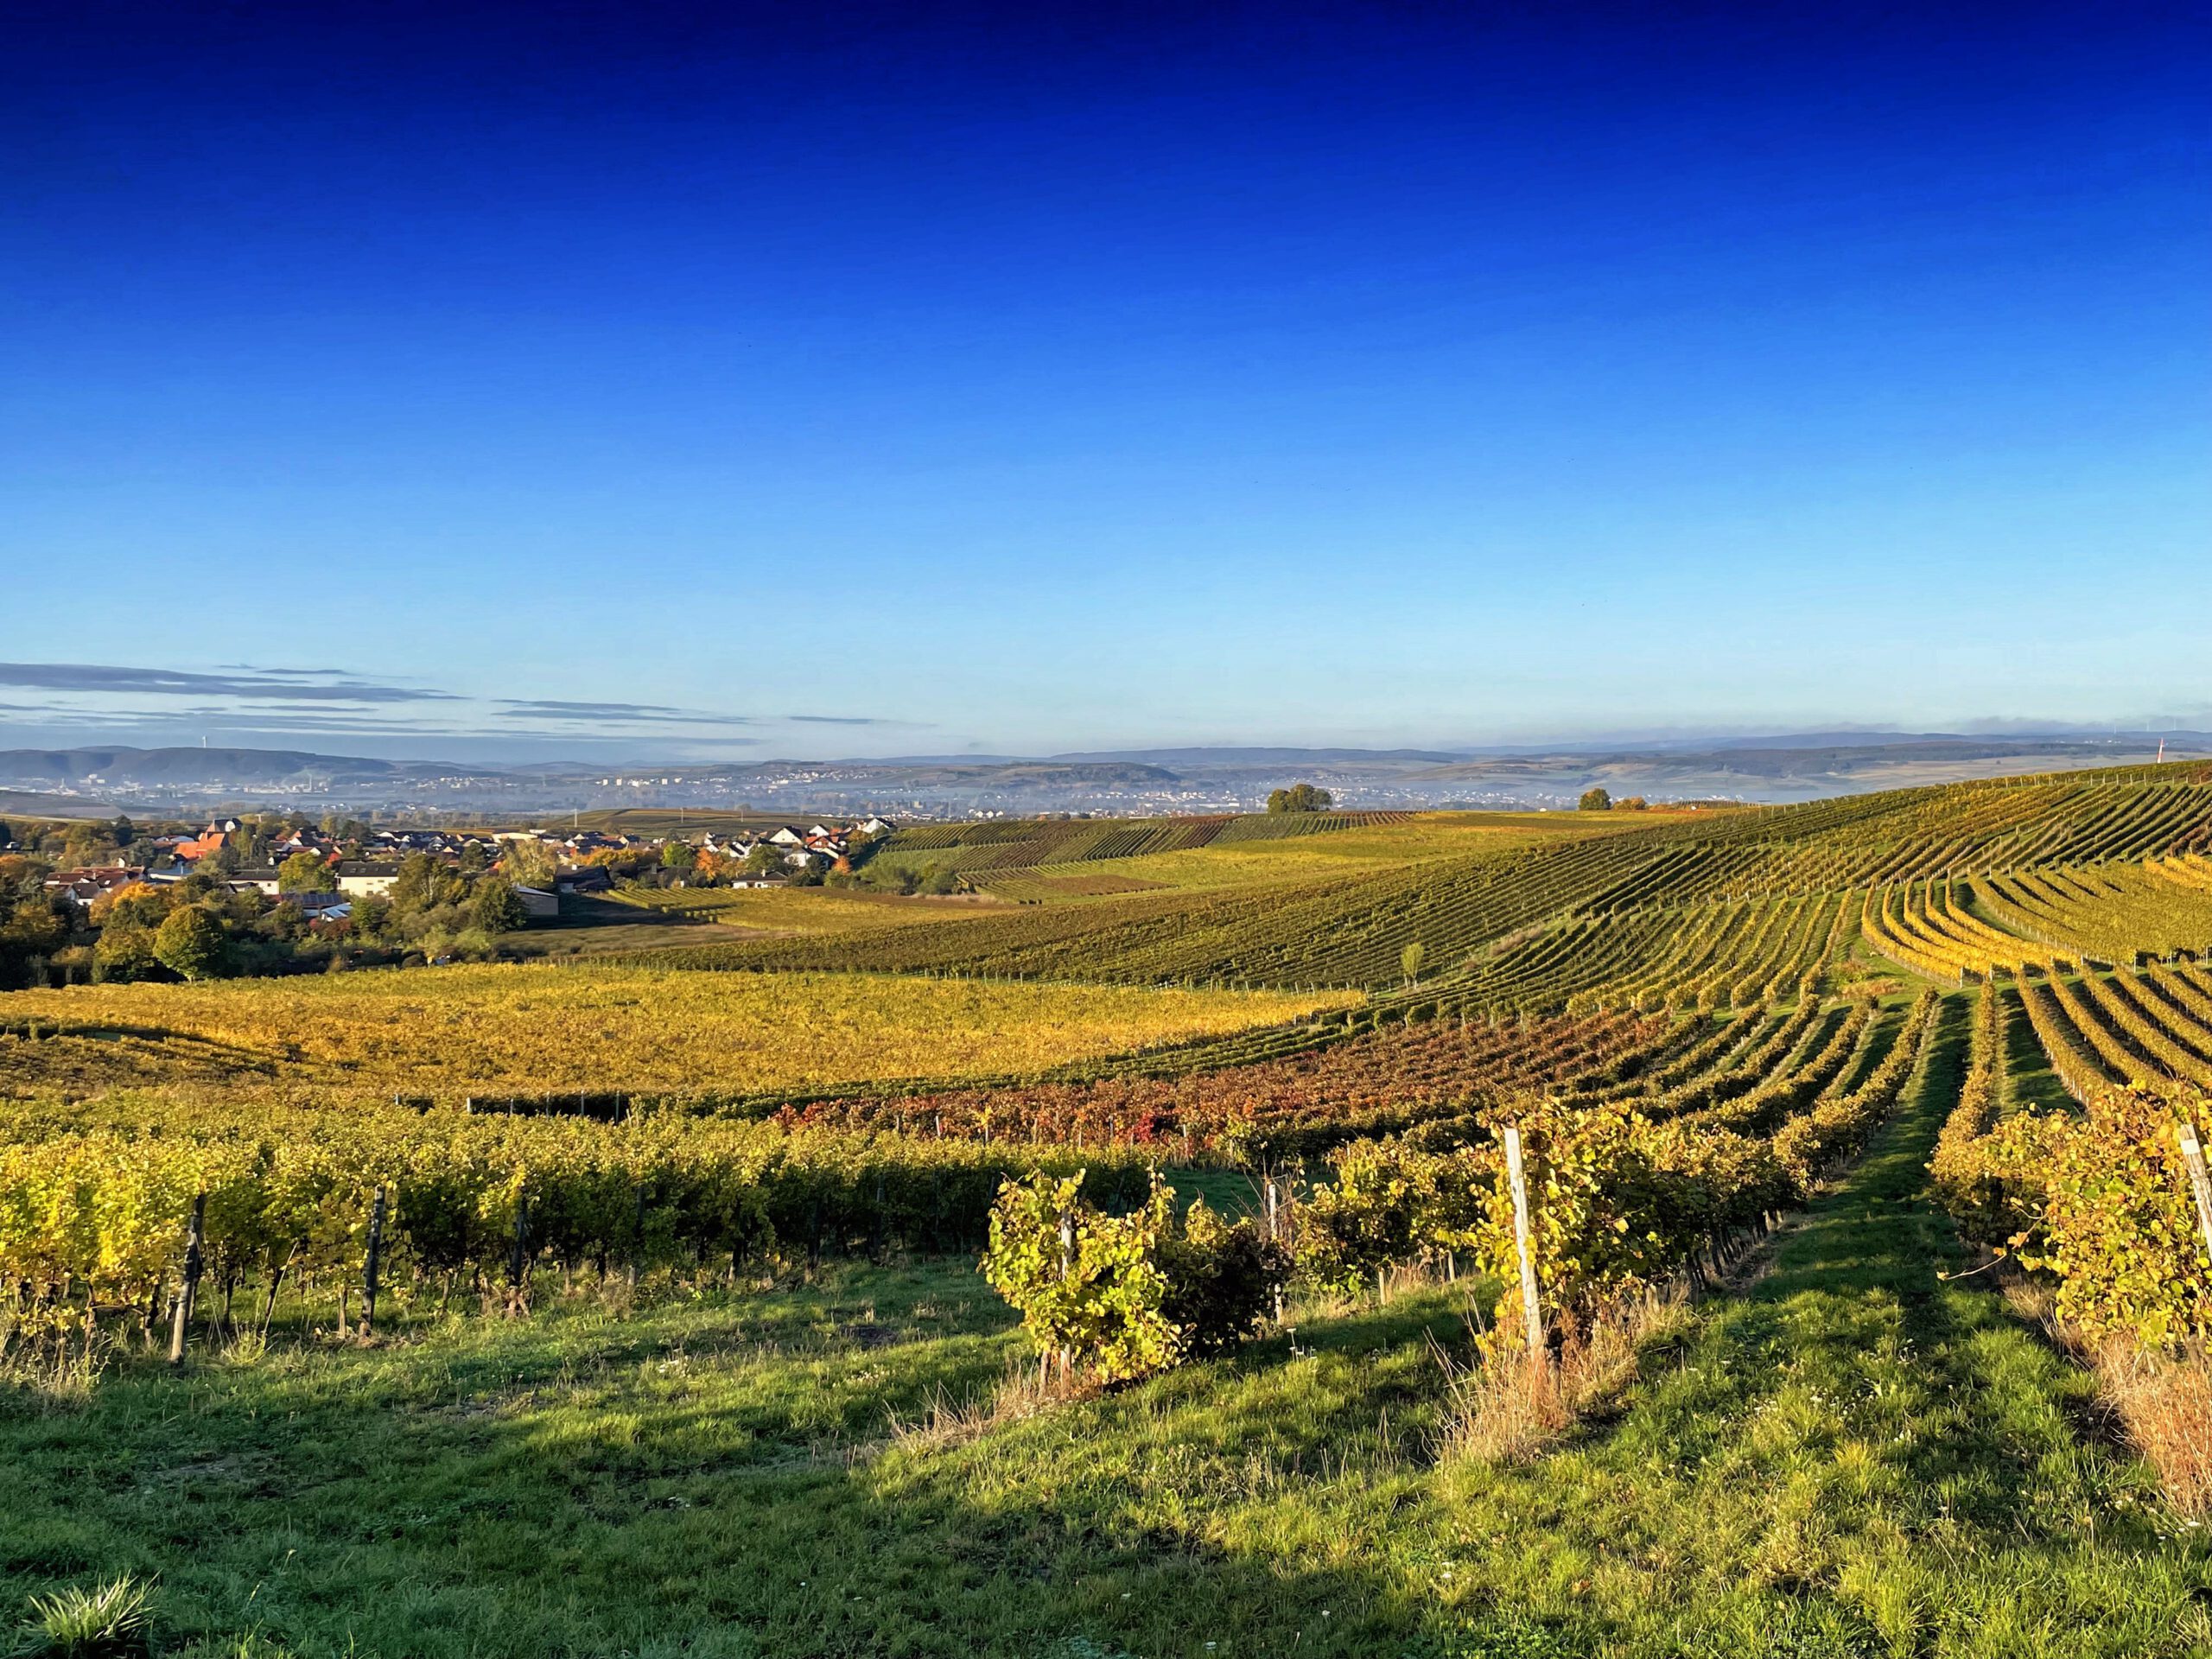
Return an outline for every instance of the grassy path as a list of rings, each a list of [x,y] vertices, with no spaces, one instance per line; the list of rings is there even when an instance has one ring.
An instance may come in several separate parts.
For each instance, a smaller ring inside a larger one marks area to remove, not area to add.
[[[0,1417],[0,1620],[29,1592],[122,1571],[160,1575],[165,1651],[234,1654],[250,1630],[298,1655],[1038,1656],[1041,1659],[1243,1655],[1789,1659],[2212,1655],[2212,1550],[2164,1517],[2145,1471],[2096,1434],[2086,1382],[1974,1281],[1944,1282],[1957,1247],[1921,1193],[1926,1155],[1957,1085],[1964,1022],[1955,1007],[1944,1043],[1866,1159],[1781,1241],[1773,1272],[1746,1293],[1710,1303],[1606,1420],[1525,1466],[1438,1462],[1446,1396],[1433,1345],[1463,1342],[1459,1310],[1440,1291],[1333,1320],[1132,1390],[935,1450],[882,1447],[886,1411],[913,1414],[935,1391],[982,1392],[1017,1349],[1004,1314],[964,1264],[836,1274],[818,1289],[670,1305],[625,1319],[581,1309],[518,1328],[473,1321],[389,1352],[309,1351],[207,1365],[182,1383],[151,1368],[118,1372],[81,1412]]]
[[[2212,1653],[2212,1578],[2201,1542],[2174,1542],[2145,1470],[2097,1437],[2088,1381],[1978,1284],[1939,1276],[1965,1265],[1948,1224],[1923,1196],[1926,1161],[1963,1069],[1963,1009],[1954,1001],[1937,1049],[1900,1112],[1846,1180],[1783,1239],[1773,1271],[1743,1297],[1714,1305],[1676,1364],[1653,1371],[1612,1428],[1526,1472],[1467,1471],[1446,1478],[1458,1513],[1494,1528],[1531,1513],[1536,1485],[1558,1492],[1535,1567],[1487,1574],[1493,1592],[1540,1610],[1588,1647],[1625,1653],[2049,1655]],[[1587,1592],[1558,1594],[1562,1561]]]

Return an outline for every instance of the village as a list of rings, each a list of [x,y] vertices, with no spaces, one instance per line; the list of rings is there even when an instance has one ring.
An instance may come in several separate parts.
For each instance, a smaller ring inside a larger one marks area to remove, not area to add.
[[[70,858],[87,850],[85,825],[74,828],[59,849],[68,862],[43,879],[46,893],[83,911],[133,886],[162,887],[197,877],[212,879],[233,893],[257,892],[326,923],[346,920],[356,899],[388,894],[409,859],[421,858],[467,874],[493,872],[506,875],[526,916],[537,920],[558,915],[562,898],[611,892],[618,886],[759,888],[812,885],[852,869],[854,857],[893,833],[894,824],[872,815],[855,823],[785,824],[684,836],[656,836],[579,829],[564,835],[540,829],[476,830],[370,827],[351,823],[310,824],[282,818],[219,817],[195,830],[139,832],[124,819],[96,827],[105,833],[104,856]],[[0,854],[32,851],[0,836]]]

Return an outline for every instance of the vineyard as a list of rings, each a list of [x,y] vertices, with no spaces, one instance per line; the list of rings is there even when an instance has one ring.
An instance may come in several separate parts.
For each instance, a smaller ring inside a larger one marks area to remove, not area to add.
[[[1970,969],[1980,929],[2008,962],[2066,949],[2103,957],[2212,949],[2212,913],[2202,886],[2212,864],[2212,785],[2199,765],[1945,785],[1778,808],[1614,819],[1604,832],[1567,833],[1576,815],[1552,815],[1560,831],[1498,836],[1483,843],[1400,827],[1406,843],[1391,861],[1352,861],[1325,876],[1295,865],[1281,879],[1211,884],[1178,872],[1173,859],[1211,855],[1120,852],[1102,824],[940,826],[914,833],[992,863],[1019,906],[857,938],[768,938],[653,951],[638,959],[658,966],[931,973],[1154,985],[1214,984],[1386,991],[1399,983],[1405,947],[1421,945],[1429,972],[1476,1006],[1513,1013],[1678,1006],[1762,989],[1819,969],[1826,990],[1847,988],[1854,944],[1917,975],[1954,953]],[[1033,836],[1041,830],[1085,836],[1086,873],[1126,868],[1145,888],[1116,893],[1103,886],[1053,893],[1076,868]],[[1143,845],[1173,836],[1146,827]],[[1916,964],[1891,946],[1929,952]],[[1926,975],[1955,984],[1955,968]]]
[[[1201,1639],[1055,1575],[1187,1597],[1322,1651],[1674,1653],[1683,1630],[1733,1630],[1750,1653],[2211,1652],[2212,1239],[2212,791],[2197,768],[1986,783],[1461,844],[1452,825],[1246,819],[996,823],[903,832],[1016,899],[963,908],[859,893],[664,895],[732,909],[765,932],[618,965],[457,968],[18,993],[0,1002],[0,1387],[159,1422],[170,1366],[263,1412],[327,1374],[495,1458],[552,1444],[577,1484],[620,1468],[621,1490],[591,1496],[609,1549],[642,1548],[637,1518],[739,1505],[774,1534],[684,1532],[687,1550],[785,1599],[758,1617],[790,1651],[871,1651],[893,1605],[909,1651],[1052,1650],[1016,1610],[1044,1599],[1083,1628],[1195,1655]],[[909,1503],[1019,1565],[1020,1592],[950,1588],[927,1558],[888,1586],[849,1577],[804,1540],[825,1514],[855,1550],[896,1549],[880,1517]],[[1392,864],[1122,890],[1267,833],[1427,849]],[[595,1650],[642,1640],[572,1608],[529,1637],[479,1622],[467,1651]],[[546,1343],[604,1355],[585,1376],[566,1357],[472,1414],[470,1368]],[[342,1651],[327,1578],[315,1594],[271,1592],[299,1651]],[[1355,1581],[1313,1526],[1322,1512],[1394,1561],[1387,1585]],[[44,1583],[55,1573],[0,1524],[0,1574]],[[198,1628],[231,1639],[247,1615],[199,1589]],[[690,1389],[737,1391],[730,1439],[702,1418]],[[843,1644],[819,1641],[821,1578],[840,1583]],[[171,1545],[144,1542],[143,1560],[198,1585]],[[978,1255],[1023,1320],[979,1298]],[[343,1529],[308,1544],[327,1565],[353,1547]],[[1209,1576],[1249,1554],[1249,1590]],[[2062,1555],[2095,1601],[2053,1585]]]
[[[613,900],[653,912],[721,924],[775,937],[828,935],[846,936],[882,929],[954,920],[984,913],[972,906],[928,898],[823,889],[697,887],[639,888],[617,892]]]
[[[1293,839],[1406,823],[1413,815],[1391,812],[1334,812],[1126,819],[999,820],[982,823],[913,826],[898,830],[875,856],[881,860],[937,863],[962,871],[1008,870],[1132,858],[1211,846]]]
[[[616,967],[458,966],[436,969],[175,985],[111,985],[15,994],[0,1004],[0,1076],[56,1088],[163,1082],[172,1074],[375,1095],[423,1094],[456,1106],[467,1095],[511,1092],[751,1093],[910,1077],[999,1076],[1179,1044],[1345,1005],[1345,997],[779,975],[743,980]]]

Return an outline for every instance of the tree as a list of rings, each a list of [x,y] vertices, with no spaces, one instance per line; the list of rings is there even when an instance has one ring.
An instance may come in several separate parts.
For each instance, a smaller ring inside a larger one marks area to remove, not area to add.
[[[746,875],[768,875],[776,874],[782,866],[783,850],[773,843],[764,840],[757,843],[749,850],[741,867]]]
[[[0,988],[14,988],[42,982],[41,964],[67,944],[73,921],[66,901],[45,893],[41,884],[48,867],[28,860],[0,860]]]
[[[181,907],[164,920],[155,935],[154,953],[162,964],[188,981],[199,981],[219,976],[229,963],[229,941],[220,922],[210,908],[197,905]]]
[[[1332,805],[1333,798],[1330,791],[1309,784],[1302,784],[1271,791],[1266,810],[1271,814],[1311,812],[1326,810]]]
[[[1405,981],[1410,985],[1417,982],[1421,969],[1425,959],[1425,947],[1419,940],[1408,943],[1401,953],[1401,965]]]
[[[510,882],[497,874],[483,877],[476,883],[470,904],[471,924],[491,935],[518,930],[527,925],[529,915]]]
[[[437,902],[439,866],[427,853],[416,852],[401,859],[397,873],[385,892],[396,916],[416,912],[434,906]]]
[[[552,845],[534,836],[505,842],[499,869],[513,886],[551,890],[557,878],[559,859]]]
[[[1583,792],[1579,802],[1579,810],[1585,811],[1605,811],[1611,810],[1613,803],[1609,792],[1602,787],[1593,787]]]
[[[1642,811],[1649,810],[1649,804],[1646,798],[1641,796],[1630,796],[1614,802],[1614,810],[1626,811]]]
[[[379,895],[365,895],[353,900],[351,906],[350,933],[365,943],[382,943],[391,936],[394,925],[393,907],[389,899]]]
[[[280,893],[336,892],[338,885],[334,873],[318,855],[302,850],[288,857],[277,870],[277,883]]]
[[[659,861],[663,868],[680,876],[689,874],[697,863],[698,851],[688,842],[671,839],[662,846]]]
[[[114,849],[107,825],[86,823],[73,825],[66,834],[61,852],[62,861],[70,866],[86,866],[99,861]]]
[[[149,977],[159,964],[156,931],[132,921],[122,920],[103,928],[92,950],[96,978],[106,982],[134,981]]]

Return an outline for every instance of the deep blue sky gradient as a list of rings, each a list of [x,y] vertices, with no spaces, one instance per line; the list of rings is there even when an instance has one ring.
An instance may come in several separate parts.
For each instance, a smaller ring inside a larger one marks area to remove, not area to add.
[[[337,666],[422,698],[363,703],[0,683],[0,744],[112,735],[454,753],[486,730],[515,753],[879,753],[1094,748],[1157,742],[1448,742],[1636,731],[2041,719],[2211,724],[2212,27],[2186,9],[1412,8],[742,8],[91,5],[11,8],[0,25],[0,657],[36,664]],[[658,720],[499,708],[497,698],[653,704]]]

